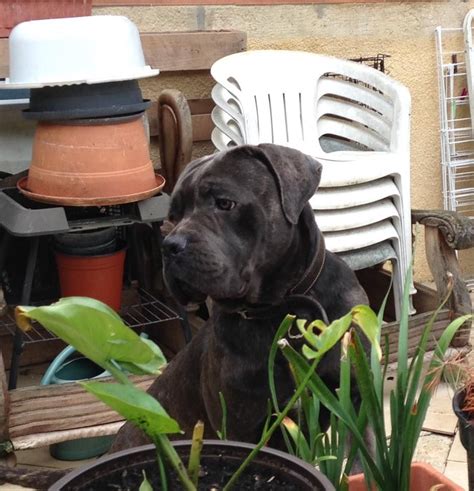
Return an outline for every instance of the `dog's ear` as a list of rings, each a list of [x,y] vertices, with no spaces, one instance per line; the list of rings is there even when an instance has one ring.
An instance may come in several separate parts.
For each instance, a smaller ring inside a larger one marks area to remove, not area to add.
[[[319,185],[321,177],[322,165],[312,157],[292,148],[271,144],[259,144],[258,148],[264,157],[262,160],[273,174],[279,189],[282,208],[286,218],[291,224],[297,224],[300,215],[305,205],[315,192]]]

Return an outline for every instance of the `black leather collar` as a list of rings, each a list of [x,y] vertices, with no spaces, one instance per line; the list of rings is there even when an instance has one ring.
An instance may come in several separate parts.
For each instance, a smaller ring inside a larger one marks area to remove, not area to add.
[[[281,303],[277,305],[265,305],[248,307],[236,312],[245,320],[271,318],[288,313],[290,306],[295,300],[300,302],[304,299],[309,305],[317,308],[321,313],[323,320],[327,323],[327,317],[323,307],[314,299],[306,295],[315,284],[319,278],[325,264],[326,252],[324,237],[320,234],[317,249],[310,264],[300,280],[295,286],[290,289]]]

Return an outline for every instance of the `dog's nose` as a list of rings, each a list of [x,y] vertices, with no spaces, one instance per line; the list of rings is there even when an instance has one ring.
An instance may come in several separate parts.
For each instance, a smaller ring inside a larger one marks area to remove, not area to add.
[[[171,235],[166,237],[163,242],[163,254],[168,257],[175,256],[183,252],[187,244],[187,240],[186,236],[179,234]]]

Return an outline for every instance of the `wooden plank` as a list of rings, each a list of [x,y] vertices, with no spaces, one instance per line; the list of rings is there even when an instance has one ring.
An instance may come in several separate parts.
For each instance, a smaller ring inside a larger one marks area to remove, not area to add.
[[[0,39],[0,78],[4,78],[8,76],[9,68],[9,62],[8,43],[8,39],[4,38],[5,39]]]
[[[57,398],[56,403],[68,397],[74,397],[79,395],[83,395],[92,401],[96,400],[95,396],[85,391],[81,385],[72,381],[71,383],[47,385],[39,386],[32,386],[14,389],[10,391],[10,396],[12,404],[16,405],[28,400],[32,400],[42,404],[48,404],[48,400]],[[145,386],[150,384],[156,377],[153,375],[145,376],[133,376],[129,378],[138,386]],[[107,382],[112,382],[113,380],[109,378],[105,378],[100,381]]]
[[[419,344],[422,333],[428,321],[434,312],[424,312],[426,313],[417,314],[409,318],[408,345],[408,357],[413,357]],[[388,362],[391,363],[397,361],[398,354],[399,322],[393,322],[382,326],[382,351],[384,350],[385,336],[388,335],[389,353]],[[451,312],[446,309],[442,309],[438,315],[433,325],[430,337],[427,344],[427,351],[433,350],[436,346],[438,340],[451,320]]]
[[[59,431],[77,430],[121,421],[124,419],[92,395],[86,392],[78,383],[29,387],[17,389],[10,391],[10,397],[12,401],[10,408],[10,418],[9,425],[11,438],[27,437],[29,435]],[[146,376],[144,377],[132,377],[136,385],[144,390],[148,388],[154,380],[155,376]]]
[[[33,435],[36,433],[42,433],[59,430],[63,431],[73,429],[77,429],[85,427],[90,427],[103,424],[121,421],[124,419],[114,411],[110,409],[98,413],[86,415],[80,413],[73,417],[65,419],[53,418],[28,422],[24,422],[24,424],[10,427],[10,434],[11,438],[29,435]]]
[[[146,33],[141,33],[141,40],[147,64],[164,72],[203,70],[209,70],[212,64],[218,59],[229,54],[245,51],[247,43],[247,37],[245,32],[232,30],[224,30],[222,31],[189,31]],[[8,39],[0,39],[0,78],[8,77]]]
[[[247,38],[246,33],[239,31],[191,31],[183,32],[143,33],[141,39],[146,61],[150,65],[154,68],[158,68],[162,71],[208,70],[216,60],[229,54],[240,52],[246,49]]]

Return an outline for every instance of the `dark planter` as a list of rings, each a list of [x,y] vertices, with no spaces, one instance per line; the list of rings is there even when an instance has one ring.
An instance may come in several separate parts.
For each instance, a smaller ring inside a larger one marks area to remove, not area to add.
[[[114,253],[117,249],[117,231],[115,227],[109,227],[100,229],[81,232],[77,232],[55,235],[55,249],[60,252],[72,255],[85,256]]]
[[[109,117],[144,112],[151,104],[149,100],[143,100],[141,91],[137,80],[124,81],[94,84],[85,84],[44,87],[31,90],[29,109],[23,110],[23,116],[27,119],[43,121],[60,121],[80,119]]]
[[[154,490],[160,489],[159,475],[156,463],[156,451],[154,445],[147,445],[109,455],[101,458],[92,464],[75,470],[50,487],[50,491],[56,491],[70,489],[104,491],[108,489],[118,489],[121,485],[125,489],[138,489],[142,480],[142,470],[144,470]],[[261,450],[235,488],[240,491],[259,489],[263,490],[306,491],[331,490],[335,489],[326,477],[310,465],[288,454],[275,450],[266,448]],[[213,440],[205,440],[201,456],[201,473],[199,490],[221,489],[235,470],[252,449],[252,445],[237,442]],[[173,443],[183,461],[187,462],[191,441],[177,441]],[[182,489],[181,485],[173,479],[169,479],[169,489],[177,491]],[[274,484],[280,482],[279,488]]]
[[[465,390],[461,390],[456,392],[453,398],[453,409],[458,418],[459,422],[458,426],[459,428],[460,439],[462,444],[466,450],[467,454],[469,488],[469,490],[474,490],[474,427],[472,418],[469,418],[467,413],[462,411],[465,393]]]

